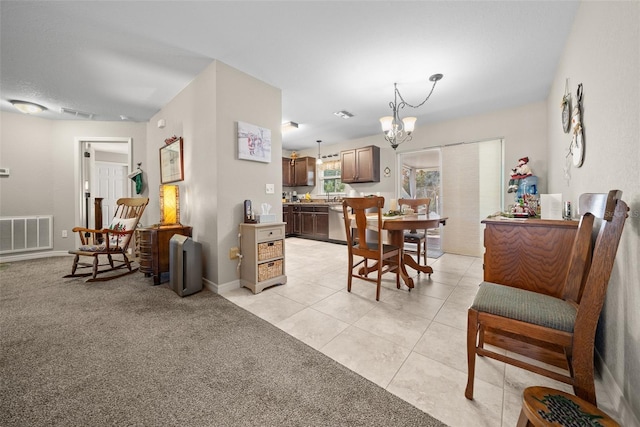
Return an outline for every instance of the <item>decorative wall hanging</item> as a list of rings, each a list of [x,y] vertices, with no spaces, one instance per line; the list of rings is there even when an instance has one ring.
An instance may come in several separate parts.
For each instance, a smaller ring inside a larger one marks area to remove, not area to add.
[[[141,169],[141,164],[143,163],[137,163],[137,169],[128,175],[128,178],[132,180],[135,184],[136,188],[136,194],[141,194],[143,186],[143,172]]]
[[[565,83],[565,93],[562,99],[561,106],[561,113],[562,125],[564,133],[569,133],[571,121],[571,94],[568,88],[568,77]]]
[[[271,130],[254,125],[238,121],[237,126],[238,159],[241,159],[269,163],[271,162]]]
[[[171,142],[160,148],[160,171],[161,183],[164,184],[177,181],[180,181],[184,179],[183,162],[183,139],[181,137]]]
[[[581,167],[584,160],[584,135],[581,116],[582,114],[582,84],[579,83],[576,95],[576,104],[574,108],[571,121],[572,131],[572,140],[570,150],[572,157],[574,166]]]

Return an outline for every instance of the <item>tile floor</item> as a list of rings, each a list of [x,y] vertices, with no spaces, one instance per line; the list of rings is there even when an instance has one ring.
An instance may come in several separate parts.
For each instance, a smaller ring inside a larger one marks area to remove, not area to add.
[[[437,259],[428,259],[434,271],[430,279],[424,274],[414,276],[415,288],[409,292],[405,286],[397,290],[393,274],[387,274],[383,281],[379,303],[375,301],[375,284],[354,279],[351,293],[346,292],[347,246],[296,238],[287,238],[285,244],[287,284],[272,287],[254,296],[246,287],[222,293],[224,297],[269,322],[399,397],[453,427],[479,426],[496,427],[511,427],[516,425],[521,406],[521,394],[526,386],[544,385],[571,392],[569,386],[503,363],[478,357],[473,402],[464,397],[466,382],[466,312],[482,279],[482,259],[473,257],[445,254]],[[605,393],[597,383],[599,405],[614,418]]]

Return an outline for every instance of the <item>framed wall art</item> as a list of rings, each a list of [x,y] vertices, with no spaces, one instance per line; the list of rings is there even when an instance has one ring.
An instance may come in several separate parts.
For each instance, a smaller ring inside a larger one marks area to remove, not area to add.
[[[237,121],[237,135],[238,159],[255,161],[269,163],[271,162],[271,130],[243,122]]]
[[[164,184],[172,182],[180,181],[184,180],[183,154],[183,138],[181,137],[160,148],[160,173],[161,183]]]

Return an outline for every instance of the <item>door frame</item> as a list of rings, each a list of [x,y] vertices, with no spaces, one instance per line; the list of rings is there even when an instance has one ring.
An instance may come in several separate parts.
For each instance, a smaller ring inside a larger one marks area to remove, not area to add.
[[[133,155],[132,146],[133,141],[131,137],[76,137],[74,145],[74,164],[75,188],[74,192],[75,196],[75,224],[80,224],[84,225],[87,217],[87,213],[85,208],[84,181],[91,178],[91,171],[85,166],[83,153],[85,143],[97,144],[104,143],[116,143],[127,144],[127,174],[131,173],[133,169],[132,164]],[[127,186],[127,196],[131,197],[133,182]]]

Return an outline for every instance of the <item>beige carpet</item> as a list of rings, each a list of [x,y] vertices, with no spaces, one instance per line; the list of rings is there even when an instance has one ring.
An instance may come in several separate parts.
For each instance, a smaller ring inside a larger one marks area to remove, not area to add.
[[[440,422],[266,322],[207,290],[181,299],[165,285],[155,287],[140,272],[107,282],[86,283],[81,279],[63,279],[70,269],[72,259],[66,257],[17,262],[0,269],[0,426],[100,426],[104,425],[167,426],[444,426]]]

